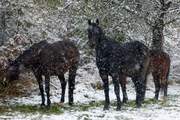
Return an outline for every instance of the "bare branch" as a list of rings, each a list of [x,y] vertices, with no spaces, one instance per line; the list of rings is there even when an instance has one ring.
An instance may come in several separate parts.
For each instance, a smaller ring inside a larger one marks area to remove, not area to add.
[[[140,19],[143,19],[146,23],[147,25],[152,26],[153,22],[151,21],[147,18],[143,16],[135,11],[128,9],[130,8],[124,7],[122,8],[127,11],[129,13],[133,15],[134,15]]]
[[[164,22],[164,26],[168,25],[177,21],[178,20],[180,20],[180,18],[177,18],[173,19],[165,23]]]
[[[167,11],[170,7],[172,3],[170,0],[169,2],[164,5],[163,8],[164,11]]]
[[[163,7],[165,3],[165,1],[164,0],[159,0],[159,2],[160,2]]]

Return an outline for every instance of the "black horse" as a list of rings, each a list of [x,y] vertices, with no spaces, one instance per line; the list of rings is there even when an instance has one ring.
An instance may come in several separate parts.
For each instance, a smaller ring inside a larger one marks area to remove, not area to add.
[[[89,43],[90,47],[94,48],[95,46],[96,56],[96,63],[99,70],[99,73],[102,80],[104,84],[105,100],[104,110],[105,109],[109,109],[110,100],[109,99],[109,87],[108,76],[109,74],[112,78],[114,86],[114,90],[117,98],[117,110],[120,110],[121,106],[121,102],[119,92],[119,82],[123,81],[125,75],[131,77],[135,85],[136,95],[136,103],[137,107],[140,107],[143,100],[144,100],[146,84],[146,75],[149,64],[149,51],[147,47],[143,44],[137,41],[129,42],[123,44],[119,44],[119,43],[105,36],[104,32],[103,31],[99,25],[99,21],[97,20],[96,19],[96,23],[92,23],[89,19],[88,22],[89,26],[88,29],[88,33]],[[127,98],[127,96],[126,91],[124,87],[123,93],[124,99],[125,102]]]
[[[18,76],[20,72],[20,69],[22,65],[27,68],[30,68],[33,72],[38,82],[41,95],[42,99],[42,103],[41,106],[45,106],[45,100],[42,75],[43,76],[45,76],[45,89],[47,96],[47,105],[49,108],[51,103],[49,94],[50,88],[50,76],[54,75],[59,77],[58,78],[60,79],[62,90],[61,102],[64,102],[64,97],[65,93],[66,83],[64,76],[64,75],[68,70],[69,72],[69,77],[68,81],[69,87],[69,104],[72,105],[73,103],[73,91],[75,87],[75,78],[77,69],[79,62],[79,52],[77,48],[72,42],[68,41],[59,41],[51,44],[45,41],[40,42],[33,45],[27,50],[26,50],[16,59],[11,64],[8,70],[7,75],[8,79],[18,79]]]

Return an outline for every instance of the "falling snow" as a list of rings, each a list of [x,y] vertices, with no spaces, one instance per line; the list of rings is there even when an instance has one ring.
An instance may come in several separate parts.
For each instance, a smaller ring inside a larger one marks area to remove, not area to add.
[[[109,110],[103,111],[104,104],[97,107],[93,107],[84,111],[66,110],[61,114],[49,114],[33,113],[35,114],[16,112],[17,111],[0,114],[0,119],[11,119],[15,120],[24,119],[65,120],[120,120],[179,120],[180,116],[180,84],[180,29],[179,21],[180,11],[180,5],[179,0],[135,0],[131,1],[121,0],[105,1],[89,0],[66,0],[62,2],[62,0],[2,0],[0,3],[0,79],[4,81],[5,72],[8,67],[8,59],[15,60],[23,51],[28,49],[35,43],[46,40],[51,44],[57,41],[68,40],[72,41],[78,47],[80,54],[80,63],[78,68],[75,82],[74,99],[74,104],[89,104],[93,102],[99,102],[105,100],[102,77],[108,77],[99,75],[99,68],[104,70],[108,65],[103,61],[107,61],[106,55],[111,52],[115,52],[109,57],[113,57],[107,62],[118,61],[111,64],[112,68],[117,67],[124,73],[129,73],[140,70],[142,60],[133,60],[139,57],[137,54],[130,56],[133,58],[128,58],[126,50],[128,50],[128,45],[124,44],[124,51],[118,50],[120,51],[113,50],[122,45],[115,45],[108,48],[112,41],[97,48],[96,52],[89,48],[90,41],[88,42],[87,28],[92,29],[94,28],[88,25],[88,19],[92,19],[93,22],[96,18],[99,18],[99,25],[102,26],[103,32],[108,36],[107,39],[111,38],[121,42],[134,43],[131,41],[139,41],[144,44],[149,48],[152,44],[152,40],[156,41],[163,40],[156,44],[156,48],[161,49],[163,48],[165,52],[169,54],[171,61],[171,65],[169,78],[168,95],[167,100],[163,102],[163,95],[160,95],[160,99],[158,102],[148,103],[143,103],[141,108],[139,109],[127,104],[121,106],[121,111],[116,111],[117,106],[112,104],[117,103],[116,92],[117,94],[117,87],[115,92],[112,78],[109,75],[109,96],[111,104]],[[0,105],[33,105],[40,106],[42,100],[37,83],[32,85],[28,92],[31,93],[25,96],[27,97],[12,97],[4,99],[0,99]],[[51,103],[59,103],[62,98],[61,84],[57,76],[51,76],[50,89],[50,97]],[[135,101],[136,97],[135,86],[131,79],[132,78],[127,78],[127,91],[128,101]],[[147,83],[145,102],[154,97],[155,87],[152,78],[150,74]],[[68,84],[65,93],[65,104],[68,104]],[[124,68],[120,69],[116,63],[120,62],[122,62]],[[122,102],[123,100],[123,94],[120,86],[120,96]],[[62,57],[62,61],[67,62],[67,58]],[[147,56],[147,51],[142,52],[143,55]],[[68,81],[68,74],[65,74],[66,81]],[[99,32],[96,28],[95,35],[99,34]],[[139,52],[138,48],[131,52]],[[63,57],[66,53],[61,51]],[[48,58],[53,58],[54,56],[49,55]],[[30,78],[36,79],[31,74]],[[124,61],[128,62],[124,66]],[[104,49],[97,51],[97,50],[102,48]],[[135,64],[130,64],[132,62]]]

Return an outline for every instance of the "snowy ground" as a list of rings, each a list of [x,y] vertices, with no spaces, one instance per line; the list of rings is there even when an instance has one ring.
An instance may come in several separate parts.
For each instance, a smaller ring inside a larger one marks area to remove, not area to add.
[[[180,113],[180,85],[169,85],[168,98],[166,102],[159,101],[152,104],[143,104],[143,107],[139,109],[128,105],[122,106],[122,111],[116,111],[116,107],[112,104],[110,110],[106,111],[103,111],[103,105],[96,107],[91,108],[86,111],[66,110],[61,114],[51,114],[49,115],[37,113],[36,114],[28,113],[13,112],[13,113],[0,114],[0,120],[3,119],[33,119],[37,120],[41,119],[46,120],[171,120],[179,120],[180,116],[179,111]],[[83,68],[79,69],[76,84],[75,95],[74,93],[75,104],[87,104],[93,101],[104,101],[104,94],[103,90],[97,90],[92,87],[96,82],[101,81],[98,75],[96,67],[93,65],[88,65]],[[16,98],[10,99],[5,102],[0,104],[24,104],[39,105],[41,101],[40,94],[39,96],[37,91],[28,97]],[[58,103],[60,99],[61,93],[61,89],[55,89],[51,86],[51,99],[52,103]],[[154,87],[153,83],[149,79],[146,95],[146,100],[154,97]],[[130,101],[135,100],[135,93],[134,88],[132,83],[130,82],[127,87],[128,96]],[[115,95],[113,89],[113,85],[110,85],[110,97],[111,101],[116,102]],[[58,87],[61,88],[60,85],[59,80],[53,77],[51,81]],[[66,95],[66,103],[67,101],[67,93]]]

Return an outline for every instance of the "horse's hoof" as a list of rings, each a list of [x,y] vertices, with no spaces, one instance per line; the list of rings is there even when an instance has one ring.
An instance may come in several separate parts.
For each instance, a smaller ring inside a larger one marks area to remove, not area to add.
[[[158,100],[158,99],[154,97],[154,101],[157,102]]]
[[[69,105],[72,106],[73,106],[73,102],[69,102]]]
[[[62,99],[61,98],[60,103],[64,103],[64,101],[66,100]]]
[[[47,104],[46,109],[50,109],[50,107],[52,106],[48,105]]]
[[[61,100],[60,103],[64,103],[65,102]]]
[[[117,106],[116,110],[119,111],[121,110],[121,102],[119,102],[121,101],[117,102]]]
[[[159,98],[158,94],[157,96],[156,94],[154,97],[155,100],[158,100]]]
[[[45,108],[45,104],[41,104],[40,106],[41,108]]]
[[[121,111],[121,107],[117,107],[116,110],[117,111]]]
[[[136,107],[136,108],[140,108],[141,106],[141,104],[137,104]]]
[[[105,105],[103,109],[104,110],[109,110],[109,105]]]

